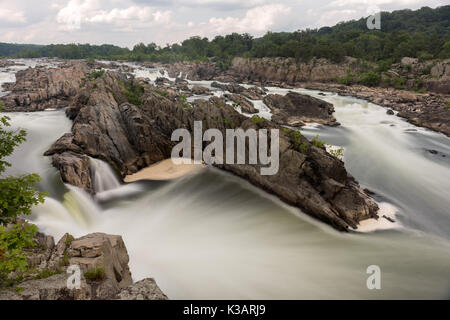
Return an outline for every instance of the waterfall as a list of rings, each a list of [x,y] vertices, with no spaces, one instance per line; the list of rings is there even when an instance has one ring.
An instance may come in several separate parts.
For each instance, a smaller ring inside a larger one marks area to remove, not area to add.
[[[92,158],[90,160],[90,166],[91,174],[93,182],[93,186],[96,193],[101,193],[106,191],[115,189],[120,187],[121,184],[115,173],[109,165],[105,162],[101,160]]]

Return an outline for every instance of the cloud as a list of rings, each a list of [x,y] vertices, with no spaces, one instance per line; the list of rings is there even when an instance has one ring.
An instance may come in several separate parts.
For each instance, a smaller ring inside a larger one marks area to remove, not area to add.
[[[253,8],[248,10],[243,18],[237,18],[229,16],[224,18],[210,18],[207,26],[204,26],[217,33],[223,33],[238,32],[242,33],[246,32],[259,34],[267,31],[281,21],[282,21],[283,17],[291,12],[291,8],[285,6],[280,4],[274,4],[272,5],[266,5]]]
[[[0,8],[0,20],[1,22],[5,22],[13,24],[22,23],[26,23],[27,19],[26,21],[25,15],[23,11],[18,11],[10,9],[4,8]]]
[[[109,24],[116,27],[115,31],[122,30],[126,30],[131,31],[136,29],[158,25],[169,25],[171,20],[171,11],[161,11],[149,6],[132,6],[124,8],[114,8],[107,10],[102,9],[104,6],[97,0],[70,0],[66,6],[59,10],[57,17],[57,21],[63,29],[68,30],[80,29],[82,24],[88,23],[92,25],[105,24]]]

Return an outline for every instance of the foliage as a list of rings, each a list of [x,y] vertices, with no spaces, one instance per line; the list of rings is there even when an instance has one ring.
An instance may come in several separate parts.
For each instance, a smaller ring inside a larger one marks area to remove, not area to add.
[[[88,270],[84,273],[85,278],[88,280],[96,282],[102,281],[105,277],[105,269],[101,267],[96,267]]]
[[[98,70],[91,72],[92,73],[88,76],[89,80],[95,80],[101,77],[105,74],[105,70],[103,68],[102,70]]]
[[[167,97],[168,97],[169,93],[168,91],[157,88],[156,89],[152,90],[156,93],[162,96]]]
[[[28,265],[22,249],[34,246],[34,239],[37,229],[34,225],[22,224],[17,224],[16,220],[19,215],[30,215],[32,206],[44,202],[45,193],[41,193],[36,190],[36,184],[40,181],[40,177],[35,174],[12,176],[3,176],[5,169],[11,165],[3,159],[13,153],[15,147],[25,141],[26,132],[23,130],[16,131],[6,130],[10,125],[10,118],[6,116],[1,116],[0,119],[0,230],[0,286],[3,286],[8,280],[8,275],[14,271],[19,273],[25,271]],[[4,227],[8,225],[8,229]]]
[[[378,62],[382,62],[377,72],[385,71],[387,66],[394,61],[399,61],[403,56],[415,57],[425,60],[450,57],[450,5],[433,9],[426,7],[416,10],[403,10],[381,13],[381,30],[369,30],[366,25],[366,18],[339,23],[332,27],[325,27],[318,29],[309,29],[292,32],[269,32],[260,38],[254,38],[248,34],[233,33],[225,36],[217,36],[211,39],[195,36],[185,40],[181,44],[177,43],[163,47],[158,46],[154,43],[147,44],[141,43],[137,44],[131,49],[108,45],[97,46],[86,44],[74,44],[41,46],[6,44],[0,44],[0,56],[8,56],[28,58],[37,57],[56,57],[70,59],[83,59],[90,58],[115,60],[148,61],[167,63],[182,61],[214,61],[221,70],[228,69],[234,57],[282,57],[291,58],[296,62],[309,62],[313,57],[329,59],[334,62],[340,62],[347,56]]]
[[[7,229],[4,226],[0,226],[0,288],[8,283],[8,275],[12,272],[23,272],[27,270],[28,265],[26,257],[24,254],[23,249],[35,246],[34,236],[36,235],[37,227],[33,225],[25,224],[14,224]]]
[[[344,150],[341,146],[341,148],[333,149],[329,149],[329,153],[335,157],[339,159],[342,159],[344,155]]]
[[[362,74],[360,79],[359,82],[364,85],[367,86],[376,86],[380,83],[381,79],[381,78],[380,74],[373,72],[369,72]]]
[[[265,120],[264,118],[257,115],[253,115],[251,119],[253,123],[257,125],[259,128],[263,123],[264,125]]]
[[[450,102],[448,102],[445,106],[444,108],[448,110],[450,109]]]
[[[319,148],[323,148],[325,146],[326,142],[324,141],[319,140],[319,135],[316,135],[311,141],[314,146]]]
[[[123,92],[128,102],[132,104],[137,106],[141,106],[142,104],[142,97],[144,93],[144,87],[133,81],[132,81],[126,85]]]
[[[59,269],[55,270],[47,269],[43,269],[43,270],[38,273],[38,274],[34,276],[34,279],[43,279],[48,278],[52,276],[57,274],[61,274],[63,271]]]
[[[31,206],[43,203],[45,194],[36,191],[36,184],[40,181],[40,177],[34,173],[29,175],[9,176],[0,178],[0,225],[5,225],[15,221],[16,217],[22,214],[27,215],[31,214]],[[10,118],[3,115],[0,119],[0,174],[4,173],[6,169],[10,164],[3,159],[13,153],[15,147],[25,141],[26,134],[25,130],[13,131],[3,129],[10,126],[9,122]]]

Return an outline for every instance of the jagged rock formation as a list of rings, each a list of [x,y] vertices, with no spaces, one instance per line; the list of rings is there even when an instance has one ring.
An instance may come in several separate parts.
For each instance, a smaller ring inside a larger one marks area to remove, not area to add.
[[[225,94],[224,96],[228,99],[232,101],[237,105],[240,106],[242,111],[249,114],[258,113],[258,110],[254,107],[253,103],[247,100],[244,96],[237,94]]]
[[[56,68],[47,68],[43,67],[29,68],[26,70],[18,71],[16,75],[16,82],[12,84],[5,84],[4,86],[7,91],[12,91],[7,96],[0,98],[4,103],[4,107],[5,111],[36,111],[43,110],[47,108],[60,108],[68,106],[71,101],[71,98],[77,94],[83,81],[82,80],[88,73],[90,69],[85,63],[79,62],[71,62],[69,65]]]
[[[168,299],[152,279],[145,279],[133,284],[128,264],[129,260],[127,250],[121,236],[98,233],[90,234],[75,240],[71,235],[65,234],[55,246],[54,238],[38,232],[36,237],[37,245],[33,248],[26,250],[27,258],[30,268],[23,281],[16,286],[21,290],[11,289],[0,290],[0,300],[92,300],[96,299],[109,300],[163,300]],[[81,271],[80,288],[69,288],[67,282],[71,274],[66,272],[67,268],[78,264]],[[99,272],[95,279],[87,275],[88,271],[92,272],[93,270]]]
[[[333,105],[322,100],[309,96],[293,92],[290,92],[284,96],[276,94],[270,94],[265,97],[263,101],[271,110],[273,114],[272,121],[282,125],[297,126],[305,124],[303,123],[312,122],[333,126],[338,125],[333,115],[334,109]]]
[[[194,121],[202,121],[203,129],[216,128],[223,132],[227,129],[238,128],[276,128],[281,130],[280,170],[275,176],[260,176],[260,165],[217,165],[218,167],[235,174],[268,191],[341,230],[357,226],[358,221],[376,216],[377,206],[370,198],[363,193],[354,179],[348,175],[342,162],[327,153],[324,149],[313,146],[307,139],[294,132],[284,132],[282,128],[271,122],[248,119],[237,112],[221,98],[213,97],[208,100],[196,100],[191,107],[163,95],[150,85],[144,86],[141,105],[137,106],[130,104],[122,94],[123,86],[132,85],[119,74],[114,72],[108,72],[94,84],[86,84],[74,99],[74,105],[67,109],[67,113],[74,121],[71,135],[67,135],[57,141],[46,154],[53,155],[53,162],[65,178],[80,187],[90,189],[91,182],[86,180],[79,170],[71,169],[73,163],[77,163],[76,167],[82,167],[79,157],[86,155],[102,159],[108,162],[125,176],[151,164],[170,157],[172,148],[176,144],[170,140],[172,132],[181,127],[193,132]],[[80,156],[73,160],[74,154]],[[71,177],[66,174],[74,175],[79,177]]]

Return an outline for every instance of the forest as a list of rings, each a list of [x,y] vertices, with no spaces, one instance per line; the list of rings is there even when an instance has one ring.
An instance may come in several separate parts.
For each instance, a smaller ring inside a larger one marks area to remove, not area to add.
[[[169,63],[180,61],[216,61],[221,69],[226,69],[234,57],[288,57],[295,58],[297,62],[308,62],[312,57],[325,58],[339,63],[345,56],[349,56],[372,62],[392,63],[405,56],[418,58],[424,60],[450,58],[450,5],[436,8],[423,7],[418,10],[403,10],[381,13],[381,30],[369,30],[366,25],[366,18],[339,23],[332,27],[323,27],[319,29],[309,29],[290,32],[268,32],[260,38],[255,38],[248,34],[233,33],[225,36],[217,36],[212,39],[197,37],[192,37],[182,42],[161,47],[153,43],[148,44],[138,43],[131,49],[110,45],[70,44],[55,44],[42,46],[10,44],[0,43],[0,56],[20,58],[54,57],[68,59],[99,59],[141,61]]]

